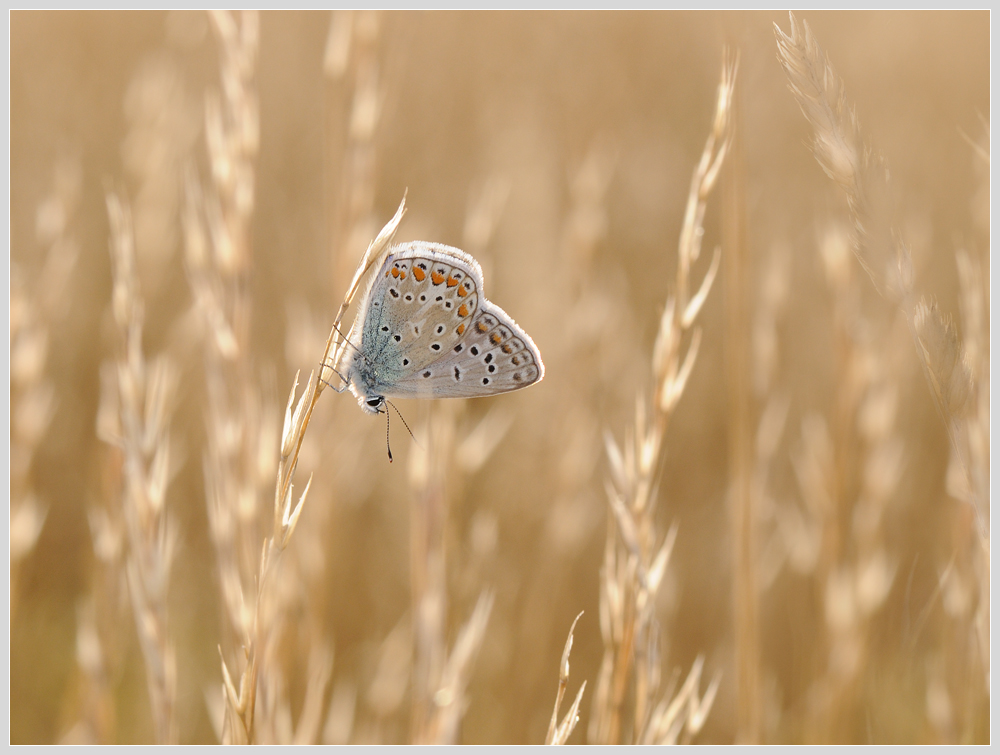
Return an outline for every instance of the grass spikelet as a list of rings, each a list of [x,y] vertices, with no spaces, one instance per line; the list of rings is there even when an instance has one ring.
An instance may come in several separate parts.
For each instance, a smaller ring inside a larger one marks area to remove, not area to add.
[[[813,128],[813,151],[823,170],[845,193],[855,226],[854,253],[878,290],[900,302],[910,295],[912,288],[912,261],[897,229],[888,167],[882,157],[865,142],[856,114],[847,101],[844,85],[816,40],[807,22],[800,29],[794,15],[789,13],[791,30],[787,35],[775,24],[779,60],[788,78],[790,88],[806,119]]]
[[[142,350],[143,304],[138,285],[130,209],[114,194],[108,194],[107,205],[112,232],[111,250],[114,285],[113,312],[122,346],[116,363],[119,435],[117,442],[123,461],[122,507],[127,546],[125,561],[128,591],[144,659],[157,742],[164,744],[176,742],[176,662],[173,644],[168,632],[168,592],[172,563],[176,550],[177,532],[165,509],[166,490],[171,476],[169,424],[174,405],[177,379],[176,369],[166,356],[147,363]]]
[[[950,318],[943,314],[935,303],[921,299],[916,306],[913,323],[922,360],[926,367],[930,385],[937,403],[943,410],[945,417],[959,419],[964,415],[972,390],[970,370],[965,362],[957,332]]]
[[[586,687],[586,680],[582,683],[574,700],[560,723],[559,713],[565,693],[570,673],[569,658],[573,642],[573,633],[578,622],[583,613],[582,611],[574,620],[570,628],[564,648],[560,664],[557,694],[549,727],[546,737],[545,744],[566,744],[578,721],[579,706]]]

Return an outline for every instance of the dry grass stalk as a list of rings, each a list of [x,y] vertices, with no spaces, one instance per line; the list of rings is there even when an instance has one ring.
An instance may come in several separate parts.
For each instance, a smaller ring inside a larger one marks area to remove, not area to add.
[[[264,540],[256,575],[255,602],[244,645],[246,660],[240,675],[238,689],[225,662],[222,667],[230,722],[238,726],[235,734],[249,742],[255,741],[254,724],[255,706],[262,661],[278,617],[268,615],[260,609],[278,559],[290,540],[300,516],[311,482],[311,478],[297,501],[293,500],[293,481],[304,436],[319,396],[335,375],[332,369],[348,346],[346,339],[335,343],[335,338],[340,334],[343,316],[360,287],[366,273],[381,262],[405,210],[402,202],[395,215],[370,245],[359,265],[332,327],[321,362],[323,366],[318,376],[311,371],[305,390],[296,402],[297,377],[289,395],[281,437],[275,489],[273,528]]]
[[[892,356],[891,330],[861,313],[858,284],[851,274],[849,235],[835,228],[826,234],[821,251],[834,302],[834,338],[838,346],[836,390],[829,419],[815,412],[802,421],[802,447],[793,460],[805,508],[797,516],[786,513],[786,537],[802,541],[787,547],[799,549],[793,565],[811,574],[824,603],[825,660],[823,670],[811,689],[806,737],[820,742],[843,741],[851,725],[871,651],[871,637],[875,616],[885,603],[896,577],[896,557],[888,551],[887,529],[891,523],[891,511],[902,471],[903,442],[895,426],[898,403],[898,370]],[[865,333],[884,333],[880,336],[859,337]],[[807,556],[802,553],[808,546],[813,549]]]
[[[622,450],[609,435],[605,437],[611,470],[608,538],[602,575],[600,606],[605,652],[595,695],[589,740],[596,743],[619,743],[625,738],[635,741],[676,741],[679,710],[686,703],[690,706],[685,735],[694,736],[699,730],[719,684],[716,677],[701,701],[693,669],[693,687],[685,686],[673,702],[678,704],[656,703],[660,688],[659,627],[655,617],[655,599],[677,531],[673,528],[660,543],[655,524],[656,483],[665,431],[696,360],[701,335],[700,329],[692,327],[714,281],[721,253],[717,248],[710,267],[696,293],[690,291],[691,266],[699,257],[707,202],[729,147],[729,121],[737,63],[725,60],[712,129],[693,177],[679,243],[675,290],[667,300],[653,352],[652,373],[654,384],[652,405],[648,413],[641,399],[637,401],[635,429]],[[627,696],[634,700],[630,718],[625,708]],[[690,340],[682,359],[682,342]]]
[[[82,708],[80,719],[64,737],[63,743],[110,744],[116,741],[117,713],[114,693],[131,645],[131,635],[127,631],[130,608],[124,577],[126,552],[124,513],[122,506],[122,454],[116,443],[122,436],[117,381],[117,365],[106,361],[101,368],[101,393],[98,405],[97,437],[108,442],[107,462],[103,464],[105,493],[91,504],[87,513],[92,546],[95,559],[89,594],[77,603],[76,661],[81,673],[80,697]]]
[[[579,719],[578,715],[579,707],[586,685],[586,680],[582,683],[572,704],[560,723],[559,718],[559,713],[568,683],[570,670],[569,663],[569,658],[573,642],[573,634],[576,625],[583,614],[582,610],[574,620],[569,631],[560,662],[559,679],[557,694],[549,727],[546,737],[545,744],[566,744]]]
[[[56,405],[54,385],[45,373],[49,352],[49,332],[65,314],[69,301],[69,282],[80,252],[71,231],[83,186],[80,160],[66,156],[57,161],[51,193],[36,207],[35,236],[44,251],[42,266],[30,281],[18,265],[12,262],[10,302],[11,350],[11,503],[10,538],[11,582],[10,609],[12,623],[19,607],[18,573],[21,562],[32,552],[47,516],[47,508],[34,490],[29,473],[35,452],[50,424]],[[128,640],[119,631],[127,609],[122,581],[123,528],[119,489],[105,491],[117,504],[88,512],[98,565],[94,591],[99,595],[81,599],[77,607],[76,660],[81,673],[81,720],[64,735],[62,742],[103,743],[113,741],[115,714],[111,685]],[[98,420],[110,410],[117,428],[117,397],[112,402],[101,400]],[[102,388],[114,388],[114,365],[108,364],[102,372]]]
[[[481,592],[474,610],[449,652],[446,640],[448,593],[446,534],[451,502],[461,496],[464,477],[479,470],[489,459],[510,425],[491,411],[474,428],[460,431],[459,422],[467,403],[455,400],[433,404],[426,432],[419,434],[426,439],[426,447],[414,443],[409,468],[409,480],[413,493],[411,505],[411,597],[413,621],[413,641],[410,737],[412,744],[454,744],[467,703],[465,696],[475,656],[481,645],[495,597],[488,589]],[[470,248],[481,251],[488,246],[506,195],[502,185],[492,180],[469,207],[465,239]]]
[[[115,741],[117,714],[114,690],[123,669],[123,661],[131,644],[131,637],[126,631],[130,607],[125,580],[127,552],[122,494],[123,455],[119,447],[123,435],[118,388],[118,371],[116,362],[106,361],[101,366],[96,428],[97,437],[108,444],[103,470],[103,492],[90,506],[87,513],[92,547],[95,559],[89,594],[78,602],[76,614],[76,662],[81,673],[80,696],[82,707],[79,721],[61,739],[64,744],[109,744]]]
[[[292,483],[304,433],[324,383],[311,372],[307,389],[296,403],[294,382],[280,439],[268,421],[272,413],[253,388],[253,370],[248,347],[250,308],[248,281],[250,258],[249,222],[253,207],[254,160],[258,142],[258,116],[253,81],[259,23],[255,13],[243,14],[240,24],[227,12],[215,12],[210,16],[220,42],[223,97],[209,96],[206,103],[206,126],[214,189],[204,196],[194,182],[190,185],[187,217],[189,277],[209,335],[206,362],[210,403],[207,468],[210,525],[217,556],[232,645],[241,655],[238,689],[223,657],[224,695],[227,704],[223,740],[234,742],[275,741],[315,742],[320,722],[318,715],[332,666],[319,682],[313,665],[307,704],[296,726],[291,725],[290,706],[275,655],[290,597],[275,586],[292,575],[280,576],[279,558],[294,531],[310,486],[294,501]],[[275,470],[272,453],[275,442],[280,440],[272,521],[261,521],[265,487]],[[329,651],[322,642],[315,642],[310,657],[327,658]],[[345,302],[323,354],[327,362],[334,336],[338,332]]]
[[[943,742],[976,742],[976,715],[989,701],[990,648],[989,633],[990,607],[990,543],[966,516],[956,517],[953,537],[954,555],[940,577],[942,606],[948,619],[947,642],[940,658],[928,663],[930,680],[928,684],[928,716]],[[953,452],[948,471],[948,489],[950,496],[960,501],[989,500],[989,276],[983,272],[980,260],[961,248],[956,254],[961,292],[961,319],[967,367],[971,377],[970,411],[962,418],[960,437],[968,458],[971,479],[964,477],[961,459]]]
[[[976,742],[979,712],[988,708],[990,669],[990,567],[989,508],[983,511],[986,528],[974,527],[970,516],[955,516],[953,539],[954,554],[940,576],[942,606],[948,619],[946,644],[939,656],[928,660],[927,716],[943,742]],[[953,445],[947,478],[949,496],[970,505],[966,511],[975,510],[976,501],[988,501],[990,472],[989,451],[989,353],[989,256],[975,255],[962,248],[955,253],[960,287],[960,306],[963,350],[962,365],[957,368],[961,393],[962,371],[967,370],[969,379],[969,407],[958,424],[959,453]],[[989,141],[984,146],[971,142],[984,177],[980,196],[988,196]],[[988,139],[988,122],[984,128]]]
[[[208,93],[205,103],[205,129],[212,183],[203,189],[195,177],[189,174],[184,218],[186,271],[205,334],[204,366],[208,399],[204,467],[208,521],[218,567],[227,631],[223,631],[224,645],[230,653],[246,653],[258,606],[252,602],[261,535],[261,509],[272,470],[264,449],[271,453],[274,440],[262,418],[270,415],[256,389],[248,343],[251,305],[247,283],[251,263],[250,226],[254,195],[254,161],[258,147],[259,125],[253,79],[258,39],[258,18],[255,12],[246,12],[238,20],[226,10],[209,13],[211,27],[219,41],[222,93]],[[223,742],[252,742],[253,713],[227,706]]]
[[[790,89],[814,131],[813,151],[824,172],[844,190],[855,227],[854,253],[880,293],[903,309],[928,385],[967,477],[972,476],[959,434],[959,425],[968,406],[969,380],[957,334],[933,302],[915,298],[913,262],[895,217],[894,198],[888,167],[884,159],[865,140],[853,109],[848,105],[844,86],[804,21],[801,29],[790,13],[791,32],[787,35],[775,24],[779,60],[788,77]],[[986,533],[985,499],[972,499],[982,536]]]
[[[759,604],[761,595],[772,585],[785,560],[785,545],[778,525],[772,478],[790,404],[785,388],[778,383],[777,372],[779,341],[778,324],[782,320],[788,294],[790,259],[784,247],[776,246],[771,249],[762,272],[756,309],[750,327],[749,384],[757,408],[756,425],[752,438],[744,439],[749,447],[744,451],[749,457],[740,471],[747,476],[742,482],[748,510],[740,524],[751,531],[743,534],[749,545],[741,554],[749,561],[745,568],[753,574],[745,580],[752,592],[748,597],[737,588],[737,605],[744,607],[742,615],[749,626],[737,640],[737,664],[745,673],[740,683],[738,704],[742,710],[742,741],[766,742],[769,733],[764,723],[776,721],[776,711],[766,708],[760,664]]]
[[[18,609],[18,566],[33,551],[47,516],[48,507],[34,489],[30,475],[33,459],[51,423],[56,404],[55,390],[52,381],[45,374],[49,354],[50,328],[58,322],[66,308],[68,284],[78,256],[78,246],[69,231],[78,204],[82,178],[78,160],[66,157],[56,164],[53,190],[37,208],[35,225],[36,239],[45,251],[41,270],[29,277],[16,263],[11,263],[10,294],[10,416],[11,420],[10,455],[10,610],[12,620]]]
[[[788,36],[776,27],[780,60],[789,77],[790,86],[815,133],[814,150],[826,173],[845,190],[857,233],[856,254],[878,289],[903,310],[930,392],[948,433],[952,451],[951,487],[965,492],[955,497],[968,503],[973,512],[979,536],[974,544],[968,540],[959,548],[975,547],[988,564],[989,544],[988,490],[986,466],[977,461],[966,428],[980,423],[969,417],[975,413],[973,355],[962,344],[950,319],[931,301],[913,294],[913,265],[892,213],[893,197],[885,162],[864,144],[857,120],[847,106],[843,86],[804,22],[802,32],[791,15],[791,32]],[[988,585],[988,577],[977,582]],[[942,706],[928,706],[941,712]]]
[[[326,102],[330,128],[323,129],[328,136],[343,128],[342,143],[335,138],[326,140],[330,166],[323,172],[330,205],[328,215],[338,226],[329,236],[335,294],[339,294],[347,284],[347,277],[364,247],[374,234],[372,209],[374,201],[374,140],[381,98],[376,55],[380,14],[375,12],[333,11],[325,52],[323,72],[332,84]],[[271,653],[281,654],[288,678],[313,677],[312,658],[328,651],[324,623],[331,609],[326,566],[331,559],[324,541],[330,521],[341,501],[351,500],[345,482],[365,477],[359,465],[375,461],[361,457],[362,447],[349,441],[345,423],[355,420],[352,409],[336,401],[311,430],[309,445],[295,449],[296,456],[312,467],[320,450],[344,462],[310,487],[312,497],[337,504],[311,508],[306,529],[298,528],[296,549],[275,568],[269,594],[275,613],[300,617],[283,632],[275,631]],[[291,365],[312,362],[329,326],[329,313],[313,318],[298,297],[288,305],[286,359]],[[325,742],[330,737],[341,743],[353,730],[353,697],[351,720],[343,720],[344,705],[328,713],[341,720],[319,718]],[[284,698],[272,700],[271,693],[285,695],[285,686],[270,683],[262,692],[262,704],[275,711],[276,721],[290,721],[290,701]],[[260,741],[290,742],[292,727],[283,723],[260,731]],[[307,732],[301,719],[294,728],[294,739],[301,742]],[[307,687],[307,692],[315,693],[317,704],[326,696],[327,688]],[[337,99],[354,88],[354,102]],[[328,369],[324,379],[332,382],[336,377]],[[329,181],[329,176],[341,177],[341,184]],[[297,672],[292,667],[298,663],[308,664]],[[345,87],[335,85],[347,75]]]
[[[114,194],[108,194],[107,203],[112,235],[111,250],[114,283],[112,308],[121,343],[117,367],[119,437],[111,439],[122,453],[123,475],[122,502],[127,548],[125,563],[128,589],[145,663],[156,737],[159,743],[176,742],[176,663],[173,646],[168,634],[168,587],[178,535],[164,508],[171,473],[169,420],[173,409],[177,380],[177,369],[165,356],[148,363],[142,351],[143,302],[138,287],[133,233],[129,208]]]
[[[465,697],[474,658],[481,644],[493,602],[493,595],[488,591],[482,591],[471,617],[461,630],[450,653],[446,641],[448,602],[446,539],[449,505],[462,474],[472,472],[487,461],[495,445],[492,438],[482,437],[473,430],[467,438],[459,439],[456,413],[463,408],[462,402],[450,401],[434,407],[425,437],[427,448],[414,445],[409,468],[410,482],[414,492],[411,508],[411,600],[413,608],[413,674],[410,737],[414,744],[455,744],[458,733],[458,726],[467,704]],[[479,449],[467,450],[470,438],[476,438]]]
[[[751,338],[747,313],[750,309],[748,285],[750,259],[746,236],[746,167],[743,152],[743,130],[740,122],[741,110],[738,96],[733,102],[733,138],[723,188],[724,215],[723,242],[726,252],[724,277],[727,331],[725,347],[727,352],[728,434],[729,486],[728,503],[731,519],[733,606],[735,624],[737,712],[737,743],[760,743],[762,735],[762,708],[760,656],[759,597],[760,592],[758,527],[761,502],[755,484],[753,442],[751,436]]]

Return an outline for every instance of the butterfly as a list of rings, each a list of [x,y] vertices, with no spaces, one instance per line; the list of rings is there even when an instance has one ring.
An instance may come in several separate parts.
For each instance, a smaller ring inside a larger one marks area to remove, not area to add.
[[[543,379],[544,365],[535,343],[503,310],[486,299],[481,268],[473,257],[459,249],[438,243],[413,241],[394,245],[367,288],[348,339],[355,347],[347,352],[338,373],[363,410],[374,415],[385,411],[386,398],[449,398],[490,396],[524,388]]]

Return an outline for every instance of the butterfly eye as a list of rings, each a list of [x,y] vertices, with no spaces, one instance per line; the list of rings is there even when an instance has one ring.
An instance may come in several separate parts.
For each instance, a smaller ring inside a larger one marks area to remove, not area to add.
[[[373,408],[378,408],[383,401],[383,397],[373,397],[366,400],[367,405]]]

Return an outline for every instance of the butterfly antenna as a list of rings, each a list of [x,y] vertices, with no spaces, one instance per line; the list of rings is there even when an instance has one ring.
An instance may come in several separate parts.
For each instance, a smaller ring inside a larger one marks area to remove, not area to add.
[[[393,459],[389,442],[389,411],[385,410],[387,420],[386,433],[386,440],[389,462],[392,463]],[[404,423],[405,426],[405,420]]]
[[[401,413],[396,406],[387,400],[385,402],[395,410],[400,419],[403,423],[407,430],[418,447],[423,448],[417,440],[407,424],[405,419]]]

